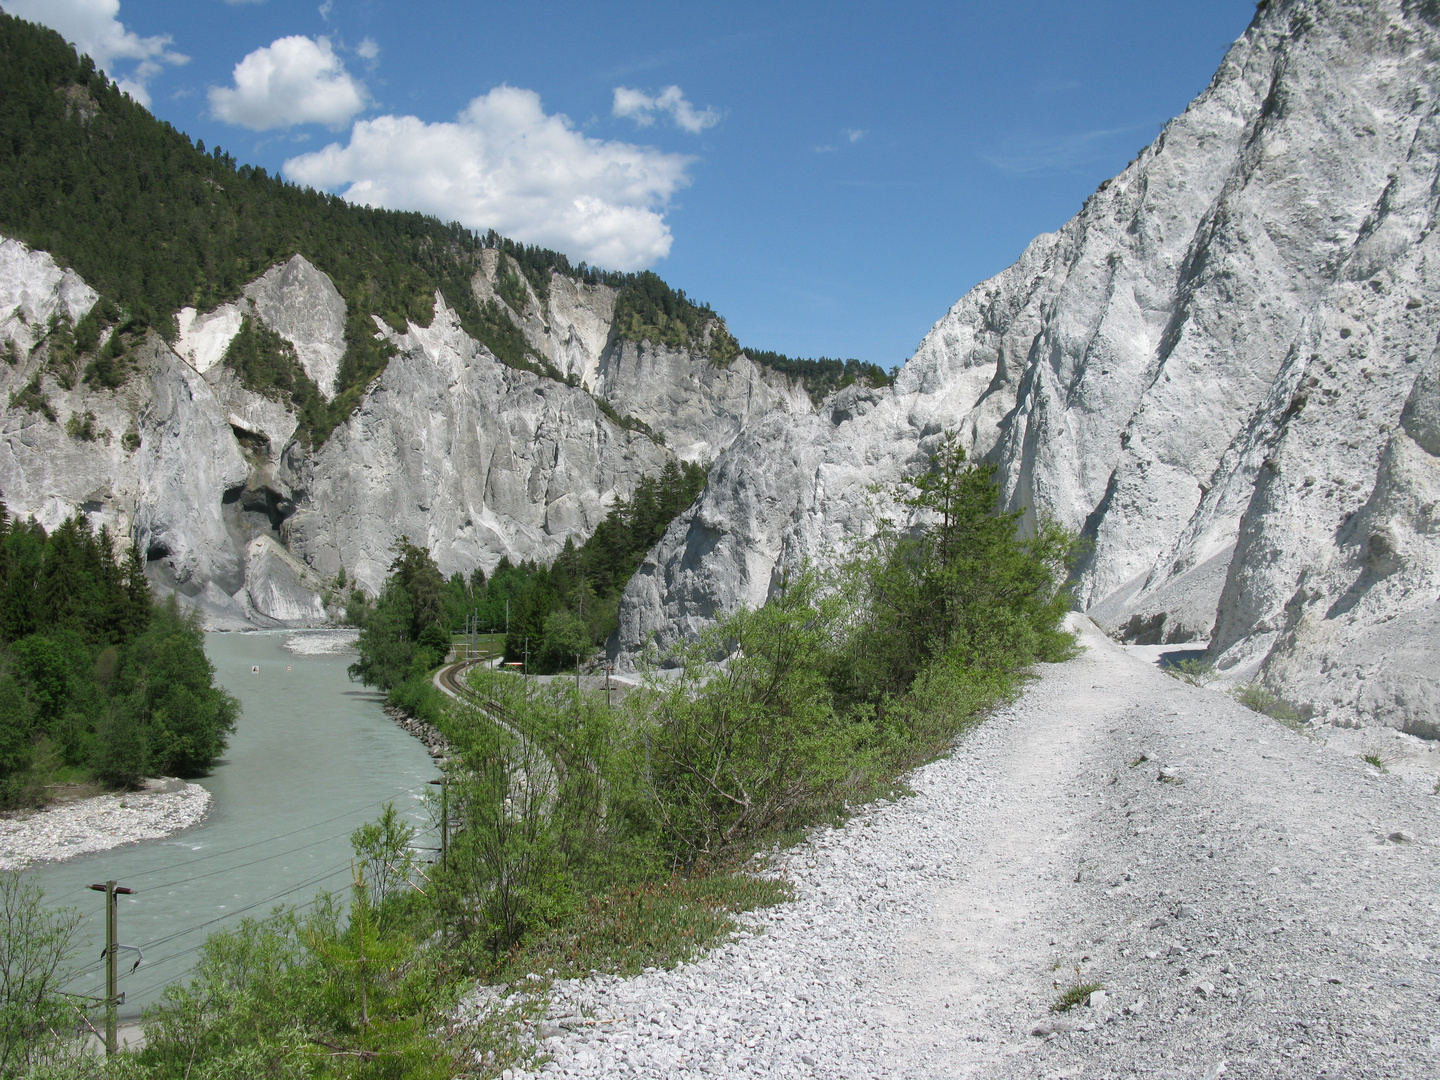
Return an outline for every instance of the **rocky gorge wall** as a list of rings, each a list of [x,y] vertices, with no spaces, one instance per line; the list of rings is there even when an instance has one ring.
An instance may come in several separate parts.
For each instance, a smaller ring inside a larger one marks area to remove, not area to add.
[[[431,323],[398,333],[376,318],[376,329],[397,351],[353,412],[319,448],[308,449],[295,439],[298,419],[290,404],[245,389],[223,358],[246,318],[256,320],[286,339],[325,400],[332,397],[345,344],[346,302],[326,274],[299,254],[267,271],[235,300],[209,312],[181,309],[173,345],[152,332],[132,355],[136,373],[116,391],[97,389],[57,362],[49,325],[58,311],[73,326],[97,303],[95,292],[45,254],[4,238],[0,243],[0,344],[10,362],[0,367],[0,492],[11,513],[54,527],[76,510],[141,546],[152,580],[198,607],[211,627],[323,624],[333,616],[323,602],[340,571],[373,594],[381,586],[400,535],[429,547],[444,573],[492,570],[501,559],[549,561],[569,538],[580,543],[644,475],[657,475],[671,456],[707,461],[723,451],[751,419],[768,411],[810,409],[805,392],[740,357],[721,367],[699,353],[617,341],[612,331],[615,290],[553,275],[548,298],[504,311],[577,386],[506,366],[468,335],[438,293]],[[473,286],[481,300],[494,296],[494,279],[506,257],[489,250]],[[644,420],[657,437],[615,422],[616,414]]]
[[[1121,639],[1143,642],[1210,641],[1210,655],[1228,679],[1259,679],[1310,714],[1341,723],[1382,722],[1421,734],[1440,735],[1440,558],[1436,308],[1440,301],[1434,230],[1440,175],[1436,138],[1440,8],[1402,1],[1270,0],[1230,51],[1207,89],[1060,231],[1037,238],[1013,266],[967,293],[930,331],[891,389],[846,388],[811,415],[761,417],[717,461],[705,494],[670,529],[626,589],[612,654],[629,663],[650,639],[663,644],[698,632],[719,612],[764,601],[780,575],[808,560],[827,561],[874,527],[871,489],[920,467],[942,431],[959,430],[971,455],[997,462],[1007,505],[1054,516],[1094,542],[1078,572],[1077,603]]]

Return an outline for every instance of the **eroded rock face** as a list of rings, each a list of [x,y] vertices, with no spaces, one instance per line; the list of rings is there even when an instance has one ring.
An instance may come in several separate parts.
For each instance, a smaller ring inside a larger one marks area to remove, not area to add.
[[[621,412],[642,421],[665,438],[665,445],[686,461],[710,462],[731,445],[749,423],[768,414],[804,414],[813,410],[804,389],[763,369],[742,354],[726,365],[717,365],[701,355],[644,343],[617,341],[601,356],[592,389]]]
[[[411,326],[404,336],[385,330],[399,351],[358,409],[312,457],[292,452],[281,475],[287,486],[302,492],[299,511],[285,523],[284,536],[291,551],[328,579],[341,569],[373,593],[388,572],[394,542],[402,535],[431,550],[444,573],[492,570],[501,558],[550,560],[570,537],[580,542],[594,529],[617,497],[628,497],[641,476],[663,469],[665,451],[645,436],[616,428],[585,391],[504,366],[466,335],[439,296],[430,327]]]
[[[1016,264],[962,298],[931,331],[889,392],[845,390],[811,417],[755,423],[720,460],[698,505],[672,527],[626,590],[614,652],[626,661],[652,636],[663,644],[696,631],[720,611],[764,601],[778,575],[807,558],[824,561],[870,528],[866,488],[919,466],[939,431],[958,429],[972,455],[996,461],[1007,505],[1054,516],[1094,541],[1080,572],[1077,600],[1118,636],[1155,641],[1204,641],[1232,679],[1259,677],[1317,715],[1353,722],[1367,717],[1418,731],[1435,724],[1436,682],[1410,673],[1440,666],[1434,606],[1433,424],[1432,310],[1440,297],[1432,234],[1440,165],[1435,129],[1439,37],[1432,8],[1389,0],[1365,5],[1273,0],[1232,48],[1208,89],[1061,231],[1036,239]]]
[[[470,282],[477,301],[496,303],[523,333],[530,345],[551,362],[560,373],[607,402],[619,414],[637,419],[662,436],[668,449],[689,462],[711,462],[732,443],[752,420],[772,411],[803,413],[812,411],[811,400],[799,384],[753,363],[743,354],[725,365],[712,362],[703,350],[693,351],[619,339],[612,329],[618,289],[602,284],[590,285],[552,272],[545,299],[538,296],[513,259],[493,249],[481,252],[481,269]],[[498,286],[504,274],[523,289],[524,301],[513,290],[508,302]]]
[[[284,264],[272,268],[245,289],[245,296],[261,320],[271,329],[294,346],[299,362],[327,400],[334,396],[340,364],[345,352],[344,339],[346,304],[328,276],[298,253]]]
[[[381,586],[401,535],[430,548],[445,574],[493,569],[500,559],[549,561],[569,539],[582,543],[619,498],[628,498],[643,475],[657,475],[676,450],[614,422],[596,400],[604,395],[615,414],[638,416],[685,457],[708,460],[728,446],[750,420],[770,410],[809,408],[805,395],[741,357],[721,367],[700,354],[616,343],[611,333],[616,291],[554,275],[544,304],[529,287],[516,323],[577,386],[507,368],[465,334],[440,296],[431,325],[398,334],[374,320],[398,352],[348,420],[315,452],[294,442],[298,419],[288,404],[247,391],[222,360],[245,318],[256,319],[291,342],[306,370],[326,394],[332,393],[344,342],[346,305],[327,275],[299,255],[275,267],[214,312],[180,311],[174,347],[153,334],[136,358],[139,373],[117,392],[95,390],[70,370],[67,390],[41,339],[53,313],[77,322],[97,300],[95,292],[47,256],[8,240],[0,244],[0,349],[15,343],[15,364],[0,364],[0,400],[38,388],[4,411],[0,433],[0,492],[13,514],[36,517],[49,529],[78,510],[142,548],[152,581],[199,609],[211,627],[314,625],[330,618],[320,598],[340,570],[373,594]],[[502,255],[485,251],[476,289],[495,278]]]
[[[176,315],[178,335],[174,350],[202,375],[220,364],[246,317],[255,318],[294,346],[297,360],[327,401],[334,396],[339,368],[345,352],[346,304],[329,277],[298,253],[285,263],[277,265],[246,287],[240,299],[203,314],[187,306]]]
[[[42,338],[52,316],[61,312],[73,325],[86,315],[98,299],[98,294],[71,271],[57,265],[48,253],[33,251],[19,241],[0,237],[0,338],[13,344],[16,354],[28,354]]]

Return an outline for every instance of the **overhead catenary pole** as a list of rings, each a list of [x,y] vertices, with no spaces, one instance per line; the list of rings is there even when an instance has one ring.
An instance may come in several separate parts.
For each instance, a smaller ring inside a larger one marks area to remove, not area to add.
[[[448,778],[427,781],[430,784],[439,786],[441,791],[440,835],[441,839],[441,864],[442,870],[446,868],[448,861],[449,820],[448,811]]]
[[[102,884],[90,884],[89,889],[106,893],[106,947],[103,955],[106,962],[106,994],[105,998],[106,1022],[105,1049],[107,1056],[115,1054],[118,1049],[118,1006],[120,999],[118,988],[117,954],[118,922],[118,896],[133,894],[132,889],[118,885],[116,881],[110,880]]]

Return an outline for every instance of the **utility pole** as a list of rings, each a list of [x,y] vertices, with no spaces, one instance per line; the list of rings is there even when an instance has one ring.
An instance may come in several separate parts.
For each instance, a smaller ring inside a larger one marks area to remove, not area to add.
[[[441,864],[442,870],[446,868],[448,860],[449,819],[448,812],[448,777],[429,781],[429,784],[439,786],[441,791],[441,809],[440,822],[441,844]]]
[[[118,885],[116,881],[110,880],[102,884],[90,884],[89,889],[106,893],[106,947],[103,955],[106,962],[106,1024],[105,1047],[107,1056],[115,1054],[118,1049],[117,1035],[118,1009],[121,999],[118,990],[117,954],[119,950],[117,943],[118,929],[118,895],[131,895],[134,890]]]

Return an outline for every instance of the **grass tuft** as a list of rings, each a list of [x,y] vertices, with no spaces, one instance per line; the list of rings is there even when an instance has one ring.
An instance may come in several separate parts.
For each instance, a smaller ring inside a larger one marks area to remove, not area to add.
[[[1088,1000],[1090,994],[1103,989],[1103,985],[1096,983],[1077,983],[1064,990],[1059,997],[1050,1007],[1050,1011],[1056,1013],[1066,1012],[1077,1006],[1084,1005]]]
[[[1298,709],[1258,682],[1237,685],[1232,692],[1238,703],[1254,711],[1267,715],[1296,730],[1302,730],[1306,721]]]

